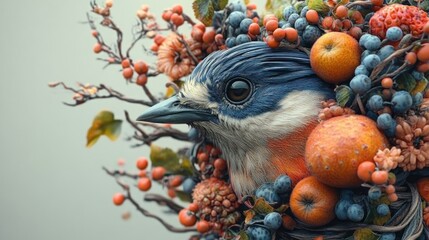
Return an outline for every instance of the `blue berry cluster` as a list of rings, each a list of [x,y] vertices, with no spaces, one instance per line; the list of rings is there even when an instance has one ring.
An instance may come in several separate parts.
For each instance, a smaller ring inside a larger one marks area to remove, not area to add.
[[[283,20],[279,21],[279,27],[286,28],[290,27],[295,28],[298,32],[298,34],[302,40],[302,45],[306,47],[311,47],[318,38],[322,36],[323,32],[318,26],[317,24],[312,24],[308,22],[306,18],[306,14],[309,9],[308,6],[303,7],[299,14],[293,6],[289,6],[284,9],[283,14]]]
[[[336,216],[339,220],[349,220],[355,222],[360,222],[364,219],[365,215],[365,212],[363,207],[360,203],[356,203],[353,199],[354,194],[352,191],[348,190],[342,190],[340,199],[337,203],[335,208],[335,212]]]

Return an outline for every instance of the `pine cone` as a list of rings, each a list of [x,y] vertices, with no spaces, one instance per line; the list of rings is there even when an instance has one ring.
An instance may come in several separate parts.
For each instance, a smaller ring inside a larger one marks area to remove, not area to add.
[[[225,230],[228,226],[235,224],[242,215],[237,211],[236,211],[240,204],[239,205],[238,199],[229,183],[215,178],[210,178],[205,180],[204,180],[195,186],[193,194],[194,203],[198,204],[199,208],[199,218],[211,222],[213,225],[213,230],[221,232]]]
[[[327,120],[333,117],[344,115],[351,115],[356,113],[351,109],[346,107],[342,107],[338,106],[335,100],[331,99],[330,99],[326,101],[322,101],[322,109],[319,114],[319,119],[323,121],[326,120]]]
[[[398,166],[403,168],[406,171],[411,171],[417,168],[421,169],[425,167],[429,166],[429,112],[424,112],[421,116],[415,115],[409,115],[406,119],[402,118],[397,118],[397,123],[395,139],[396,147],[401,149],[401,155],[405,158],[398,162]]]
[[[181,41],[181,38],[175,34],[170,34],[162,43],[158,50],[158,58],[157,65],[158,71],[164,73],[169,76],[173,80],[177,80],[181,78],[190,74],[194,68],[195,64],[188,52],[185,46]],[[192,39],[184,39],[189,47],[190,51],[198,60],[202,58],[201,42],[200,44]]]

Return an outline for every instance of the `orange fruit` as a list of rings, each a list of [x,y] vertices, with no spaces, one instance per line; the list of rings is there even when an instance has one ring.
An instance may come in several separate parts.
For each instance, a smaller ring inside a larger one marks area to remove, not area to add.
[[[383,134],[379,131],[374,121],[362,115],[344,115],[329,119],[320,123],[311,133],[306,143],[305,156],[306,165],[311,174],[315,176],[318,180],[330,186],[342,188],[357,187],[363,182],[358,176],[357,171],[360,164],[365,161],[373,162],[373,158],[379,149],[385,149],[388,145],[387,140]]]
[[[417,187],[418,191],[423,199],[427,202],[429,202],[429,177],[425,177],[420,179],[417,181]]]
[[[335,205],[339,199],[339,195],[336,189],[326,185],[317,180],[317,178],[313,176],[309,176],[299,181],[292,191],[289,202],[292,213],[301,221],[312,226],[319,226],[326,225],[335,218]]]
[[[320,78],[329,83],[338,84],[351,79],[354,75],[354,70],[360,63],[361,51],[357,40],[346,33],[340,32],[330,32],[323,35],[316,41],[311,49],[310,56],[310,62],[313,70]]]

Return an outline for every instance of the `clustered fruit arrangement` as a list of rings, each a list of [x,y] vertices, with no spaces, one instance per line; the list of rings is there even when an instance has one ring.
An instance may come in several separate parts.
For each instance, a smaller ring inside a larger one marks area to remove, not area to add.
[[[256,4],[210,0],[193,2],[199,23],[185,14],[181,5],[176,5],[162,13],[163,27],[145,4],[137,12],[139,23],[136,28],[134,43],[125,52],[122,47],[122,32],[110,17],[113,1],[107,0],[103,6],[91,3],[93,13],[102,17],[101,25],[110,28],[118,34],[117,46],[111,47],[104,41],[93,20],[88,19],[96,41],[93,51],[97,54],[105,53],[107,65],[121,64],[124,79],[143,88],[150,102],[133,100],[106,86],[80,85],[80,89],[72,89],[62,83],[51,84],[52,88],[61,85],[74,92],[75,106],[93,99],[111,97],[125,101],[150,106],[158,101],[147,88],[148,78],[163,74],[169,78],[166,98],[181,86],[181,79],[190,74],[197,64],[212,52],[234,47],[252,41],[264,41],[271,48],[295,49],[308,53],[313,71],[323,80],[335,86],[336,98],[322,102],[318,125],[310,135],[306,144],[305,155],[306,165],[311,175],[294,185],[288,175],[280,175],[274,182],[262,184],[253,194],[239,201],[229,182],[227,159],[223,159],[221,149],[204,140],[195,129],[182,133],[168,125],[145,125],[156,129],[152,134],[148,134],[127,116],[127,120],[136,130],[135,139],[151,146],[151,156],[139,158],[136,163],[138,172],[134,174],[121,170],[105,172],[115,177],[124,191],[113,196],[113,204],[120,205],[127,200],[139,207],[131,195],[129,185],[117,179],[127,177],[135,179],[135,187],[144,192],[149,191],[154,180],[165,187],[170,198],[178,197],[191,203],[185,208],[158,196],[152,199],[169,207],[178,214],[179,221],[186,229],[177,229],[157,219],[172,232],[197,232],[191,239],[375,239],[429,239],[429,22],[427,1],[413,0],[405,1],[371,0],[315,0],[279,2],[267,1],[267,12],[257,12]],[[193,142],[193,147],[179,153],[155,146],[151,143],[164,135]],[[140,39],[151,39],[153,45],[146,51],[156,57],[156,64],[151,65],[145,61],[133,59],[130,54],[132,48]],[[191,25],[190,36],[179,33],[184,25]],[[140,212],[147,216],[147,212],[140,207]],[[108,95],[100,95],[103,89]]]

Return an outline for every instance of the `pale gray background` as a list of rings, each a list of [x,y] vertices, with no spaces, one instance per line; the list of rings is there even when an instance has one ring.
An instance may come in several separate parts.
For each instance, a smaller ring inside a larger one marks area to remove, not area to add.
[[[133,118],[143,111],[142,106],[111,100],[93,101],[76,108],[65,107],[61,102],[71,100],[72,94],[62,89],[47,88],[47,82],[63,81],[71,85],[78,81],[85,83],[104,83],[137,98],[142,96],[141,90],[133,85],[126,85],[117,66],[102,70],[104,63],[95,60],[97,56],[91,50],[95,42],[87,25],[79,23],[85,20],[85,14],[89,9],[89,1],[33,0],[7,1],[0,0],[0,93],[1,127],[0,142],[0,240],[73,240],[161,239],[187,239],[187,235],[171,234],[157,222],[139,215],[129,203],[117,208],[112,203],[111,196],[121,188],[100,169],[104,166],[115,168],[118,159],[126,159],[126,169],[133,169],[136,158],[148,154],[148,146],[132,150],[124,139],[134,131],[125,123],[120,139],[113,143],[103,137],[92,149],[85,148],[85,137],[94,115],[105,108],[112,111],[123,120],[123,108],[128,110]],[[161,11],[177,3],[184,5],[186,13],[192,14],[190,0],[161,0],[157,1],[115,0],[113,10],[113,15],[118,25],[124,29],[125,42],[129,41],[131,25],[135,23],[135,13],[142,3],[150,4],[152,12],[160,16]],[[163,209],[145,203],[144,207],[163,215]],[[159,86],[155,92],[160,92],[166,79],[162,77],[153,84]],[[129,221],[121,220],[121,214],[127,211],[133,213]],[[166,220],[174,225],[180,226],[174,215]],[[137,58],[148,58],[138,51],[133,55]],[[263,0],[255,1],[261,9]],[[154,191],[162,192],[161,187],[155,186]],[[178,142],[168,141],[160,144],[173,144]],[[115,41],[106,34],[109,43]]]

